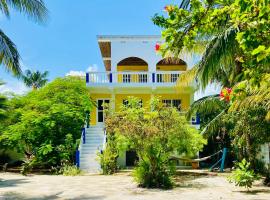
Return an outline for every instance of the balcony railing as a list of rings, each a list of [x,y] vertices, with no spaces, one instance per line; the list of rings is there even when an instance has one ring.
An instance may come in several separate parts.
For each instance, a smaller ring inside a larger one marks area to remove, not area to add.
[[[117,83],[120,84],[147,84],[151,83],[158,84],[175,84],[178,78],[181,73],[180,71],[158,71],[153,73],[149,72],[90,72],[86,73],[86,82],[88,85],[103,84]]]

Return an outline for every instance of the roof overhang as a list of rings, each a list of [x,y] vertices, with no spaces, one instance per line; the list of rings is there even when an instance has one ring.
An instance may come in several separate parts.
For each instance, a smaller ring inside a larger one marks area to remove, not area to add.
[[[146,41],[144,42],[151,41],[157,41],[161,40],[161,36],[155,35],[98,35],[97,38],[103,61],[104,64],[107,71],[110,71],[111,69],[111,42],[114,41]]]

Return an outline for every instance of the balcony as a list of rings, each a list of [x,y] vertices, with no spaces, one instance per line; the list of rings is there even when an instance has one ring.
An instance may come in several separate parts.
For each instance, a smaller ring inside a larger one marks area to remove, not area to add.
[[[181,73],[181,71],[158,71],[154,72],[90,72],[86,73],[86,82],[88,86],[108,85],[129,86],[173,86],[175,85],[178,78]]]

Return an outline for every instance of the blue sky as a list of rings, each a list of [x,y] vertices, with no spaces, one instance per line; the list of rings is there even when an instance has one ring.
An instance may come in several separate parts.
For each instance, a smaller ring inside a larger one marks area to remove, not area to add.
[[[30,69],[43,71],[48,70],[50,74],[49,79],[51,80],[57,77],[61,77],[71,71],[85,71],[90,67],[97,67],[99,70],[103,68],[101,57],[96,39],[96,35],[103,34],[108,34],[112,35],[117,34],[129,34],[133,35],[160,34],[160,29],[152,23],[151,18],[155,13],[162,12],[164,6],[167,4],[179,3],[179,1],[167,0],[138,0],[134,1],[128,0],[79,0],[75,1],[69,0],[45,0],[48,9],[50,13],[48,22],[44,25],[37,24],[30,20],[25,16],[16,12],[12,12],[11,18],[7,20],[4,16],[0,16],[1,28],[13,41],[17,46],[22,58],[22,65],[24,69]],[[4,87],[0,88],[0,91],[6,91],[11,90],[20,93],[26,90],[23,84],[15,79],[1,67],[0,70],[0,78],[7,83]]]

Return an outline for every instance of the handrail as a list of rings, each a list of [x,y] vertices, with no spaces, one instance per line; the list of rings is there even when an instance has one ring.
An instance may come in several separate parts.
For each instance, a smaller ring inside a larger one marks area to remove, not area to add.
[[[183,71],[157,71],[153,72],[147,71],[126,71],[110,72],[106,71],[108,72],[90,72],[86,73],[86,82],[90,84],[102,84],[115,83],[128,84],[132,83],[145,84],[153,83],[160,84],[171,83],[175,84],[179,76],[182,72]]]

